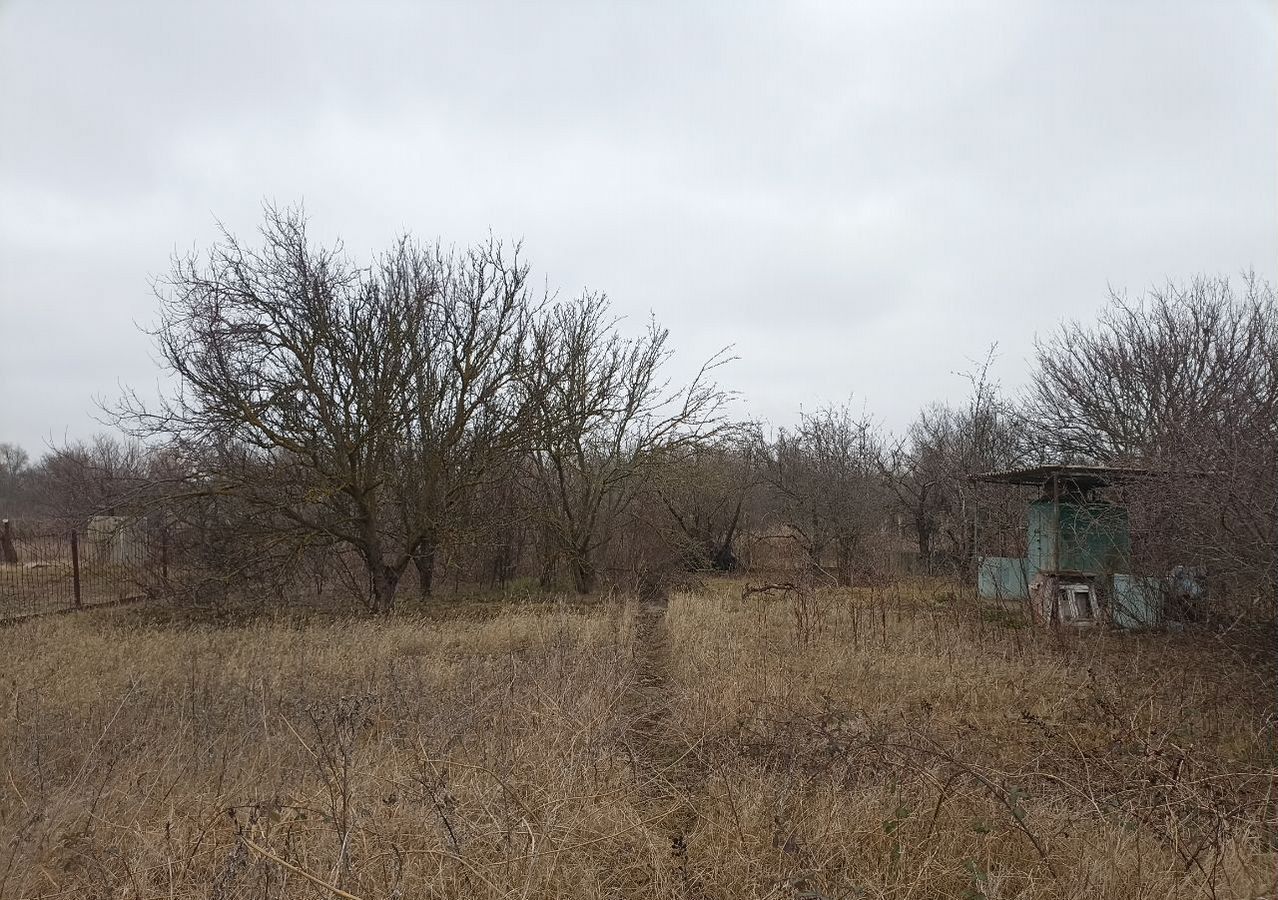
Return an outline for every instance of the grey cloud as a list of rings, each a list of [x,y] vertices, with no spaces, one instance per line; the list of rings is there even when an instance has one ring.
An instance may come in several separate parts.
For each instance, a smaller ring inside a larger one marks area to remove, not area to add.
[[[1091,315],[1111,284],[1137,291],[1167,278],[1251,268],[1275,278],[1275,19],[1265,3],[867,4],[84,3],[19,1],[0,6],[0,380],[0,436],[38,449],[43,436],[92,431],[89,397],[156,381],[147,341],[133,326],[153,312],[147,278],[164,270],[170,252],[213,239],[215,217],[239,233],[254,229],[262,199],[305,200],[320,235],[341,235],[356,254],[369,251],[402,229],[463,243],[488,231],[523,239],[538,272],[568,295],[588,286],[606,291],[637,326],[650,311],[671,328],[684,370],[729,342],[742,359],[723,374],[755,414],[786,422],[800,406],[857,395],[893,427],[902,427],[922,403],[963,393],[960,371],[993,340],[1003,348],[997,373],[1012,387],[1024,377],[1031,340],[1062,317]]]

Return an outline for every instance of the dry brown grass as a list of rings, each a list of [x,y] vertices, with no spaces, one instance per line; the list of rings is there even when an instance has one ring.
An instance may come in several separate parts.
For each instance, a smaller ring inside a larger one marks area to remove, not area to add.
[[[1269,897],[1275,890],[1272,675],[1186,635],[1052,634],[994,624],[956,599],[899,588],[744,599],[738,586],[718,590],[674,597],[668,616],[677,668],[672,706],[677,729],[697,749],[707,785],[691,863],[713,870],[723,896],[891,897]]]
[[[122,610],[32,622],[0,631],[6,665],[0,685],[0,897],[257,898],[530,897],[1272,897],[1273,677],[1265,667],[1183,636],[1051,636],[998,624],[922,589],[741,599],[741,584],[720,583],[672,598],[666,617],[621,600],[585,607],[529,605],[449,618],[263,620],[206,627]]]
[[[614,605],[590,615],[548,609],[516,610],[484,620],[256,624],[246,628],[133,628],[127,614],[59,619],[17,627],[2,634],[7,658],[2,755],[5,783],[0,889],[4,896],[127,897],[333,896],[295,869],[361,897],[497,895],[511,889],[540,897],[559,895],[578,885],[643,881],[646,832],[635,826],[655,813],[628,761],[618,708],[628,675],[630,616]],[[612,860],[621,847],[628,853],[626,866]]]

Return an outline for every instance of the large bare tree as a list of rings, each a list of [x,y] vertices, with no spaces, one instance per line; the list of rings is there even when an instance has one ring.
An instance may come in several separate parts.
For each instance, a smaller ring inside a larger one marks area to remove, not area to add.
[[[1158,471],[1155,477],[1128,489],[1139,553],[1155,572],[1179,563],[1203,565],[1240,595],[1254,592],[1278,609],[1278,483],[1278,306],[1272,286],[1247,273],[1237,283],[1226,278],[1198,277],[1185,284],[1168,284],[1134,300],[1115,292],[1096,323],[1069,322],[1037,346],[1037,367],[1027,401],[1027,417],[1047,445],[1063,456],[1103,463],[1145,465]]]
[[[536,419],[522,377],[529,358],[527,345],[534,317],[542,307],[527,290],[528,266],[520,261],[518,245],[508,260],[501,245],[491,242],[458,255],[443,253],[438,246],[424,253],[404,243],[383,265],[384,283],[407,297],[422,290],[422,284],[433,284],[437,300],[427,305],[411,392],[413,414],[407,426],[403,465],[408,477],[397,481],[397,500],[409,529],[420,534],[413,557],[422,596],[429,595],[438,548],[473,532],[481,522],[474,503],[479,492],[491,496],[492,481],[508,477],[510,456],[526,446]]]
[[[707,361],[688,385],[672,387],[663,373],[670,356],[667,331],[653,323],[637,338],[621,336],[603,294],[586,294],[578,300],[553,307],[537,323],[534,342],[535,362],[527,369],[527,395],[538,411],[539,432],[531,458],[552,560],[567,564],[576,591],[592,591],[598,578],[599,553],[612,541],[615,527],[657,468],[709,440],[724,427],[723,409],[727,396],[712,379],[713,370],[727,358],[722,353]]]
[[[130,395],[117,411],[121,422],[139,437],[166,440],[172,453],[189,461],[187,489],[204,494],[229,494],[254,511],[255,525],[285,539],[352,550],[366,570],[370,606],[379,611],[391,610],[401,577],[410,563],[427,557],[446,529],[448,511],[458,492],[481,476],[486,450],[514,420],[508,395],[518,368],[528,316],[527,269],[493,240],[459,253],[420,247],[405,237],[371,266],[357,266],[338,245],[327,249],[312,242],[301,210],[267,208],[259,246],[249,246],[225,230],[207,254],[176,258],[170,275],[156,285],[162,315],[155,335],[161,358],[173,377],[176,389],[156,407]]]

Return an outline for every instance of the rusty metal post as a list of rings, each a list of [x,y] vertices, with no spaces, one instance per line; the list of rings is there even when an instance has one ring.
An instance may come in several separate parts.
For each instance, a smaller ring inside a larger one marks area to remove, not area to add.
[[[70,536],[71,548],[73,583],[74,601],[77,608],[82,608],[81,583],[81,578],[79,556],[78,533],[73,529]]]

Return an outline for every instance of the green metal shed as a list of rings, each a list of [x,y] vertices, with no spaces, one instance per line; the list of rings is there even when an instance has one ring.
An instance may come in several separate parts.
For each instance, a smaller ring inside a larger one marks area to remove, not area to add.
[[[1152,473],[1143,469],[1094,466],[1056,465],[978,474],[971,477],[984,482],[1038,487],[1040,495],[1027,506],[1027,559],[1017,560],[999,557],[982,558],[978,567],[978,590],[987,599],[1022,599],[1031,601],[1031,609],[1039,621],[1084,624],[1106,621],[1122,626],[1153,623],[1159,616],[1159,603],[1147,580],[1131,579],[1131,538],[1127,511],[1123,506],[1095,496],[1098,489],[1147,477]]]

